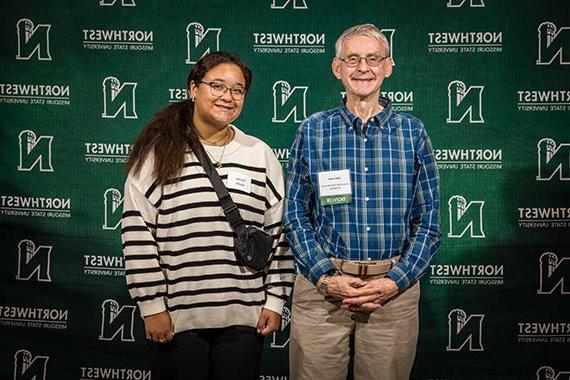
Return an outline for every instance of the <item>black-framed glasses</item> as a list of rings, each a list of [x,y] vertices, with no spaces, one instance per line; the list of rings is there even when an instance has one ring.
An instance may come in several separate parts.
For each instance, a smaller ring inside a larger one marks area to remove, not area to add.
[[[337,58],[344,62],[347,67],[357,67],[364,58],[369,67],[375,67],[379,66],[382,62],[391,57],[389,56],[383,57],[375,55],[361,56],[356,55],[352,55],[345,58]]]
[[[205,84],[209,86],[211,95],[215,97],[221,97],[229,90],[231,95],[234,100],[239,100],[243,99],[246,93],[246,88],[240,87],[230,88],[221,83],[213,81],[211,82],[200,81],[199,83]]]

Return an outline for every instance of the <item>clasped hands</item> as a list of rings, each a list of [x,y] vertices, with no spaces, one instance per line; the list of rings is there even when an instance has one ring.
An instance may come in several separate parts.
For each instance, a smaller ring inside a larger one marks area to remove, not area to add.
[[[394,280],[388,277],[374,279],[364,280],[360,278],[346,275],[334,275],[331,279],[327,287],[327,293],[328,295],[342,300],[341,307],[343,309],[358,312],[374,312],[381,308],[383,303],[398,293],[398,287]]]

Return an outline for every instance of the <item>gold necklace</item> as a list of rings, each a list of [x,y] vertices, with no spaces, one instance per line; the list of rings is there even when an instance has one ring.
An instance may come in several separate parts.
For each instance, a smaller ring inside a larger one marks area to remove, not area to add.
[[[206,138],[199,134],[199,138],[204,141],[208,143],[209,145],[218,146],[218,144],[222,141],[226,141],[230,133],[230,128],[228,125],[227,130],[227,131],[225,135],[217,141],[212,141]]]
[[[214,162],[214,164],[217,168],[221,168],[222,166],[222,161],[225,151],[227,145],[231,140],[231,131],[228,131],[228,133],[226,137],[226,140],[223,146],[222,152],[219,159],[217,161],[215,158],[211,153],[207,151],[208,154]],[[228,129],[231,127],[227,127]]]

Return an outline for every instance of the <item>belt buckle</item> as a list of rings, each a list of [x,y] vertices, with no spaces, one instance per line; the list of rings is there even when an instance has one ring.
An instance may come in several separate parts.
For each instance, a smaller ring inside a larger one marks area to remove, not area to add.
[[[364,277],[368,276],[368,267],[370,264],[371,263],[362,262],[358,262],[360,263],[356,263],[356,264],[358,268],[358,276],[360,277]]]
[[[356,275],[360,277],[365,276],[366,276],[368,271],[366,266],[367,264],[366,263],[362,263],[352,262],[357,268],[357,272],[359,273],[351,273],[351,271],[346,271],[344,268],[345,264],[350,264],[352,263],[348,260],[341,259],[339,265],[339,271],[342,273],[348,273],[352,275]],[[363,271],[363,267],[365,268]]]

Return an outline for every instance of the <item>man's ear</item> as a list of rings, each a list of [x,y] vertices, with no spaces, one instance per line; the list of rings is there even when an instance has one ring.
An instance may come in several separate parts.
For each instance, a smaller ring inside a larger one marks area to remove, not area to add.
[[[389,57],[389,58],[385,60],[386,61],[382,63],[386,65],[385,68],[385,78],[387,78],[391,76],[393,71],[393,62],[391,57]]]

